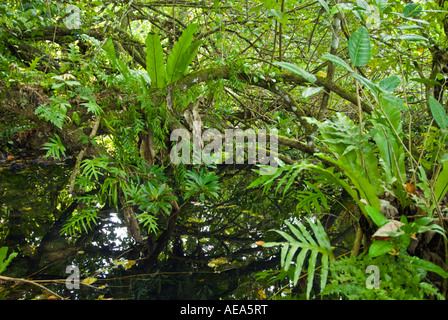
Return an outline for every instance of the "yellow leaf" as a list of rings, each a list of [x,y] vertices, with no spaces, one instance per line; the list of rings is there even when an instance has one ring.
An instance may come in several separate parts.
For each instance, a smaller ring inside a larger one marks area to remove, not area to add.
[[[254,243],[258,246],[262,246],[265,242],[263,241],[257,241]]]
[[[258,291],[258,295],[259,299],[266,299],[267,296],[266,295],[263,289],[259,289]]]
[[[87,285],[91,285],[93,283],[98,279],[93,277],[92,277],[89,277],[85,278],[85,279],[81,281],[81,283]]]
[[[137,263],[136,262],[135,260],[128,260],[122,265],[125,267],[125,271],[126,270],[130,268]]]
[[[319,71],[317,74],[317,76],[319,76],[323,78],[326,78],[327,77],[327,73],[323,71]]]
[[[130,268],[137,263],[136,262],[135,260],[114,260],[113,263],[118,266],[120,265],[124,267],[125,269],[126,270]]]
[[[208,266],[212,268],[217,267],[221,265],[229,263],[229,262],[226,257],[221,257],[211,260],[208,264]]]

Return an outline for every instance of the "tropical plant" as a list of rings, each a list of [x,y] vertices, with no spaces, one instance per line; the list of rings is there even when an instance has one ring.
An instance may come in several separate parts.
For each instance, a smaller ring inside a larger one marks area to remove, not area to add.
[[[295,219],[295,223],[298,229],[288,221],[284,221],[293,235],[280,230],[273,230],[282,236],[287,241],[283,243],[273,242],[263,243],[264,247],[282,246],[281,253],[281,266],[286,272],[292,265],[292,261],[298,251],[294,266],[294,271],[292,280],[294,285],[296,285],[306,262],[307,266],[307,281],[306,298],[309,299],[311,294],[317,262],[318,255],[321,254],[320,263],[320,290],[324,289],[326,285],[329,269],[331,262],[334,258],[331,246],[325,230],[319,220],[314,221],[309,218],[304,218],[311,229],[312,234],[307,230],[303,223]],[[311,255],[306,260],[308,253]]]
[[[205,197],[214,198],[218,197],[219,188],[218,181],[219,177],[212,172],[207,172],[206,168],[202,168],[198,171],[188,171],[185,175],[189,178],[186,182],[186,188],[185,199],[194,196],[199,196],[201,201],[205,201]]]
[[[0,250],[0,274],[5,271],[5,270],[8,266],[12,260],[14,258],[19,254],[15,252],[10,253],[8,257],[7,258],[8,247],[1,247]]]

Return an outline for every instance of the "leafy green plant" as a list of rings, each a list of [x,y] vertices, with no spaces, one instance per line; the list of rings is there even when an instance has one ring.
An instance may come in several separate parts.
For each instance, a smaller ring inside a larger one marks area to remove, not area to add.
[[[53,124],[61,130],[64,123],[67,118],[66,113],[68,108],[71,107],[70,103],[64,99],[60,97],[50,97],[50,104],[45,104],[41,105],[35,110],[35,114],[49,122]]]
[[[296,207],[297,212],[298,211],[302,210],[308,213],[313,212],[321,213],[322,211],[321,207],[327,210],[329,209],[327,200],[327,196],[314,184],[307,181],[305,183],[309,189],[302,191],[296,196],[299,202]]]
[[[44,144],[42,149],[47,150],[46,157],[51,157],[55,159],[60,160],[61,159],[61,155],[66,158],[65,150],[66,152],[66,148],[63,144],[59,136],[60,135],[55,134],[55,139],[51,138],[50,139],[51,142],[48,142]]]
[[[177,198],[171,194],[172,190],[168,189],[165,183],[158,184],[154,179],[153,182],[147,181],[142,184],[132,184],[125,189],[125,193],[128,199],[127,202],[128,205],[136,205],[142,213],[137,215],[140,224],[141,224],[150,232],[157,232],[158,228],[156,223],[158,213],[163,212],[168,215],[169,215],[172,209],[171,201],[177,200]]]
[[[440,226],[433,223],[436,219],[428,217],[422,217],[417,219],[413,222],[408,222],[407,218],[403,215],[398,225],[397,221],[387,219],[378,211],[371,207],[367,206],[366,208],[372,220],[380,229],[385,228],[384,232],[381,232],[382,236],[380,239],[375,239],[371,245],[368,252],[369,256],[374,257],[380,256],[388,253],[394,249],[407,261],[412,264],[428,271],[434,272],[444,278],[448,278],[448,272],[439,266],[431,262],[415,256],[410,256],[406,251],[410,244],[413,235],[430,231],[436,232],[446,239],[446,235],[444,229]],[[392,226],[392,229],[386,229],[387,225]]]
[[[99,158],[88,159],[84,159],[81,163],[80,167],[82,176],[84,176],[88,179],[93,180],[93,178],[98,181],[98,176],[100,175],[104,175],[103,171],[107,169],[108,163],[108,158],[106,157],[97,157]]]
[[[331,278],[328,284],[322,292],[323,296],[333,299],[366,300],[388,300],[395,299],[399,300],[424,299],[429,299],[433,297],[443,300],[444,298],[433,284],[424,281],[427,274],[425,270],[405,259],[401,256],[388,255],[384,255],[377,257],[370,257],[369,255],[361,254],[357,256],[352,255],[336,259],[332,262],[331,269]],[[367,285],[369,274],[367,271],[369,266],[374,266],[378,268],[378,287],[370,287]]]
[[[146,58],[148,75],[151,78],[152,84],[155,88],[161,88],[177,80],[186,74],[187,69],[189,65],[193,60],[202,41],[198,40],[193,42],[193,36],[197,29],[197,24],[190,24],[184,31],[179,39],[175,44],[167,59],[166,68],[164,64],[163,53],[160,38],[157,34],[149,33],[146,39],[146,47],[147,54]]]
[[[284,221],[292,233],[292,235],[280,230],[274,230],[287,240],[283,243],[273,242],[263,243],[264,247],[282,246],[281,253],[281,265],[284,270],[288,271],[297,252],[300,248],[300,250],[295,261],[294,269],[293,284],[296,285],[303,269],[306,257],[310,253],[308,260],[306,297],[309,299],[314,279],[314,276],[317,263],[317,258],[320,253],[321,257],[321,264],[320,287],[322,291],[326,287],[330,261],[334,258],[330,243],[326,233],[322,225],[319,220],[313,221],[308,218],[304,218],[311,228],[312,234],[306,229],[303,223],[295,219],[295,223],[298,229],[288,221]]]
[[[85,232],[87,233],[91,230],[92,226],[97,224],[98,217],[97,213],[98,209],[92,208],[86,208],[88,209],[76,210],[74,213],[67,221],[61,229],[60,234],[67,234],[71,236],[75,236],[81,232]]]
[[[7,257],[8,247],[1,247],[0,250],[0,274],[5,271],[5,270],[12,260],[14,258],[19,254],[15,252],[10,253],[8,257],[9,258],[5,258]]]
[[[186,182],[186,192],[184,196],[186,198],[193,196],[199,196],[201,201],[205,201],[205,197],[217,198],[219,190],[218,181],[219,177],[214,174],[216,173],[206,171],[206,168],[201,168],[199,172],[195,171],[188,171],[185,175],[189,178]]]

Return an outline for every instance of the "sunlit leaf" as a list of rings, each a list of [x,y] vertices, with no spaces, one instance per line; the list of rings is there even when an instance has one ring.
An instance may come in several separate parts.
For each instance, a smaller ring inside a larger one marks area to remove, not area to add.
[[[312,74],[306,71],[294,64],[286,62],[275,62],[274,64],[278,66],[286,69],[300,76],[306,80],[313,83],[316,82],[317,78]]]
[[[84,279],[81,282],[81,283],[86,285],[90,285],[97,281],[97,278],[93,277],[88,277]]]

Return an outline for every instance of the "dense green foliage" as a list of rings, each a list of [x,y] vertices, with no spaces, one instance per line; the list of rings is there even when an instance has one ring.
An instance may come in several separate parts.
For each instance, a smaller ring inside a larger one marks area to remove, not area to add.
[[[447,2],[381,0],[333,1],[260,0],[250,1],[69,1],[19,0],[0,3],[0,247],[0,271],[31,280],[47,279],[45,272],[64,278],[67,265],[80,265],[83,290],[71,292],[61,283],[54,289],[59,297],[86,298],[122,297],[141,299],[193,298],[198,299],[446,299],[448,287],[447,193],[448,189],[448,128],[446,82],[448,75]],[[236,163],[228,149],[210,154],[218,162],[196,161],[195,146],[208,146],[204,130],[223,133],[231,129],[277,132],[277,144],[271,135],[266,144],[245,142],[244,164]],[[185,131],[192,139],[188,163],[176,163],[170,155],[179,146],[172,136]],[[249,163],[250,148],[266,152],[279,168],[269,171],[266,163]],[[1,298],[15,298],[18,292],[7,286],[0,291]],[[113,238],[121,223],[128,233],[114,244]],[[376,287],[368,284],[371,267],[379,278]],[[18,255],[5,260],[8,247]],[[35,290],[20,295],[34,299]],[[18,200],[21,187],[26,196]]]

